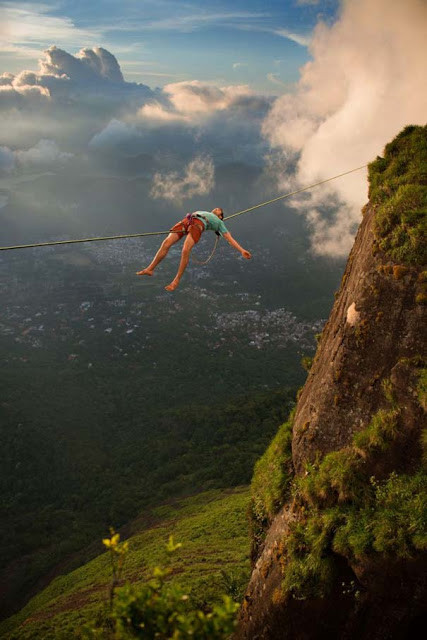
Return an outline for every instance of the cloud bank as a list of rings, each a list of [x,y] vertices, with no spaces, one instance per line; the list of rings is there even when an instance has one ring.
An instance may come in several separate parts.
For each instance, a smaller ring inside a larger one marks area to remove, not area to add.
[[[196,126],[207,120],[211,116],[220,112],[238,112],[242,115],[245,110],[248,117],[252,113],[266,110],[272,101],[268,97],[258,96],[246,85],[235,85],[220,87],[209,85],[195,80],[168,84],[162,90],[162,102],[152,102],[145,105],[139,110],[138,114],[141,118],[161,122],[185,122],[190,125]],[[225,113],[226,119],[229,114]]]
[[[56,46],[50,46],[41,57],[37,70],[24,70],[18,73],[5,73],[0,78],[0,184],[2,199],[1,218],[10,233],[16,233],[17,243],[47,234],[79,234],[78,227],[84,235],[115,232],[143,228],[167,228],[182,211],[203,207],[204,197],[220,198],[225,207],[235,208],[237,198],[248,206],[247,199],[252,199],[251,186],[259,175],[268,144],[261,132],[261,125],[275,97],[257,95],[247,86],[216,86],[197,80],[171,83],[160,89],[125,81],[118,62],[110,52],[99,47],[82,49],[74,55]]]
[[[313,60],[302,67],[300,79],[294,91],[278,98],[263,124],[263,131],[273,148],[280,151],[285,171],[279,175],[279,188],[284,190],[313,183],[369,162],[382,152],[384,145],[407,124],[425,124],[427,109],[427,90],[425,80],[427,5],[424,0],[408,0],[404,4],[398,0],[348,0],[343,3],[340,16],[332,26],[318,23],[309,46]],[[347,253],[353,241],[354,230],[360,221],[360,209],[366,200],[366,170],[340,179],[301,198],[295,205],[305,214],[312,229],[312,244],[316,253],[340,256]]]

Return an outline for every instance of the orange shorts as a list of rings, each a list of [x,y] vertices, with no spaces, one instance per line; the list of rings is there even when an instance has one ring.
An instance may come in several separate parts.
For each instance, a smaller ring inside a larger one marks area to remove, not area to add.
[[[201,235],[204,230],[204,225],[202,221],[198,219],[194,218],[190,221],[186,218],[185,218],[173,226],[170,231],[178,234],[180,239],[185,235],[190,234],[195,242],[196,244],[200,239]]]

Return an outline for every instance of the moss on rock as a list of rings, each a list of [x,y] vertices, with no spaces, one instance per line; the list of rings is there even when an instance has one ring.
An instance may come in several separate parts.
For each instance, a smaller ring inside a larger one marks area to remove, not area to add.
[[[285,500],[293,472],[292,465],[292,432],[294,412],[292,412],[287,422],[280,427],[276,435],[263,455],[256,463],[251,485],[251,501],[249,509],[249,516],[254,554],[262,542],[267,528]]]
[[[295,478],[292,488],[294,507],[300,518],[290,525],[290,532],[282,542],[283,589],[285,594],[301,599],[327,596],[334,582],[334,570],[336,554],[345,557],[349,563],[361,562],[368,556],[379,554],[395,558],[413,558],[417,552],[427,549],[427,473],[421,464],[412,475],[393,472],[379,479],[372,475],[372,466],[395,440],[399,433],[398,418],[401,412],[394,402],[391,381],[383,382],[383,390],[388,406],[378,410],[367,427],[354,435],[353,444],[328,454],[324,458],[306,466],[305,475]],[[421,405],[425,400],[425,369],[419,373],[418,393]],[[424,432],[421,445],[426,452],[427,436]]]

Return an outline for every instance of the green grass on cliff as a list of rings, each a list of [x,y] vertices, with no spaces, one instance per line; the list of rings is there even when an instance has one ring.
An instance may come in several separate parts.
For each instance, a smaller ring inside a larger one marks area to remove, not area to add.
[[[287,422],[281,425],[276,435],[263,455],[256,463],[251,485],[251,499],[249,511],[249,517],[253,548],[251,552],[256,553],[257,549],[264,539],[265,533],[274,516],[278,511],[283,503],[286,492],[293,474],[292,463],[292,429],[294,412],[292,412]]]
[[[427,549],[427,431],[420,429],[420,465],[415,465],[411,473],[390,472],[378,478],[372,475],[373,466],[405,435],[404,409],[396,403],[392,381],[386,378],[382,383],[384,403],[372,417],[365,429],[356,433],[351,444],[337,451],[333,451],[312,463],[306,463],[304,475],[293,477],[291,463],[292,419],[282,426],[262,458],[257,463],[252,481],[250,510],[253,551],[257,552],[270,522],[286,499],[290,500],[297,518],[290,525],[290,532],[279,544],[283,574],[282,588],[284,593],[299,599],[327,596],[333,586],[337,556],[345,557],[350,562],[362,562],[368,557],[413,558]],[[405,365],[414,367],[413,374],[419,406],[425,410],[427,382],[424,360],[417,357]]]
[[[178,584],[186,590],[195,606],[202,607],[219,603],[222,594],[227,593],[237,600],[242,596],[249,577],[249,541],[246,516],[249,500],[249,489],[244,487],[227,490],[214,490],[158,507],[145,514],[142,522],[150,521],[149,526],[135,522],[133,526],[134,533],[129,539],[129,549],[124,566],[123,579],[134,584],[146,582],[154,566],[165,564],[165,546],[170,535],[183,546],[172,560],[170,580],[171,584]],[[105,552],[86,565],[66,575],[58,576],[47,588],[32,599],[21,612],[0,624],[0,637],[10,640],[66,640],[80,637],[79,628],[88,621],[101,615],[106,606],[111,578],[109,554]]]
[[[372,204],[376,206],[374,229],[379,247],[396,262],[411,265],[421,265],[427,263],[427,126],[408,126],[386,146],[383,157],[379,157],[369,165],[369,197]]]
[[[425,465],[414,466],[413,474],[392,472],[380,478],[371,475],[372,463],[378,460],[405,430],[404,416],[401,408],[394,401],[391,382],[387,380],[382,384],[387,406],[379,409],[365,429],[355,434],[351,445],[330,453],[314,464],[307,464],[305,474],[294,479],[291,492],[295,507],[300,516],[290,527],[290,533],[282,542],[281,550],[284,572],[283,591],[298,598],[325,597],[333,586],[334,569],[334,553],[346,558],[351,562],[362,563],[366,557],[385,556],[393,560],[400,558],[413,558],[427,549],[427,475]],[[421,407],[424,400],[425,368],[418,373],[418,396]],[[426,438],[421,434],[421,448],[427,446]]]

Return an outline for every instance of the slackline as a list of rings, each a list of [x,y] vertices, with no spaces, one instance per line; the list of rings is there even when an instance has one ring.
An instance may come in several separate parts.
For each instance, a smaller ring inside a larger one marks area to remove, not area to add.
[[[171,232],[169,231],[148,232],[110,236],[99,237],[95,237],[80,239],[57,241],[0,247],[0,251],[20,249],[70,244],[91,242],[112,240],[130,238],[143,237],[159,235],[167,235]],[[281,200],[311,189],[341,177],[362,169],[369,165],[366,164],[357,168],[345,172],[313,184],[277,197],[238,212],[224,218],[224,220],[229,220],[233,218],[244,214],[267,205]]]

